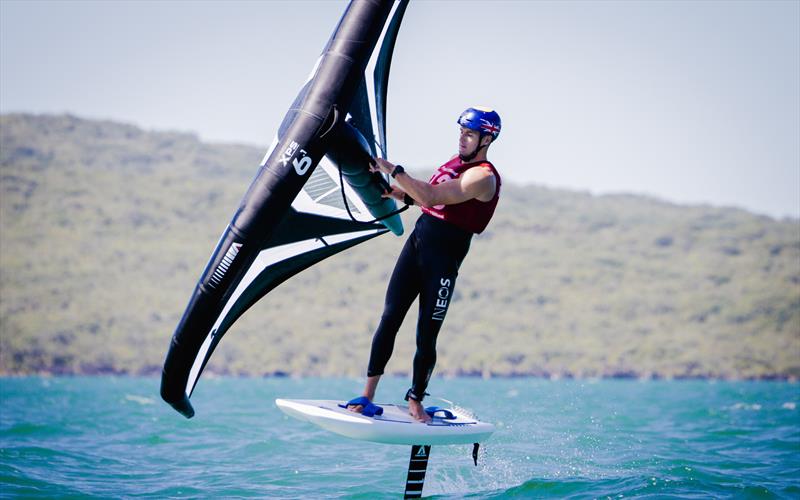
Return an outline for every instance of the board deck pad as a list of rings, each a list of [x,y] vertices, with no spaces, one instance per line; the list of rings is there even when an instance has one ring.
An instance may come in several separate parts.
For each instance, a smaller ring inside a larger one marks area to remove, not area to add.
[[[303,400],[277,399],[276,404],[284,413],[295,418],[307,421],[334,433],[355,439],[388,444],[420,445],[461,444],[477,443],[486,440],[494,431],[494,425],[479,421],[458,408],[446,408],[457,418],[453,419],[445,419],[437,415],[430,423],[423,423],[415,420],[409,415],[407,406],[391,404],[377,404],[384,409],[382,416],[367,417],[340,407],[345,402],[336,400]]]

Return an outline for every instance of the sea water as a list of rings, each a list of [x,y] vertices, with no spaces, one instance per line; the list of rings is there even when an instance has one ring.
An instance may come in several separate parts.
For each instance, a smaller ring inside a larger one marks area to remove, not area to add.
[[[347,439],[286,416],[274,405],[274,398],[348,399],[360,393],[362,381],[350,379],[265,379],[201,378],[192,400],[197,415],[189,421],[160,400],[158,378],[83,377],[57,378],[0,378],[0,497],[141,498],[401,498],[411,447],[368,443]],[[783,382],[676,381],[497,379],[433,379],[429,392],[472,410],[479,418],[496,424],[496,433],[482,446],[477,467],[472,463],[472,445],[433,446],[423,494],[433,498],[664,498],[800,498],[800,385]],[[407,379],[385,379],[379,389],[378,400],[399,403],[408,385]]]

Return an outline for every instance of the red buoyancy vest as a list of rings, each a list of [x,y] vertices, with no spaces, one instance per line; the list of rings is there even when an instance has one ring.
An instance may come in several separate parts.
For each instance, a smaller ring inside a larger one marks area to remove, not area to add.
[[[461,203],[449,205],[438,205],[431,207],[421,207],[422,211],[434,217],[444,220],[472,233],[481,233],[487,226],[494,212],[499,199],[501,184],[500,175],[493,165],[487,161],[465,163],[457,156],[438,168],[428,183],[435,185],[450,181],[458,178],[469,169],[475,167],[487,167],[491,169],[496,179],[496,188],[494,196],[490,201],[484,202],[474,198]]]

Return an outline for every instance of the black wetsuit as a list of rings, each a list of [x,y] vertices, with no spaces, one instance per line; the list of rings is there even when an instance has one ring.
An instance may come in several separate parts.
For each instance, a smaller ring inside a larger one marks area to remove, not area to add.
[[[452,298],[458,270],[469,249],[472,233],[425,213],[417,221],[414,230],[407,240],[399,257],[389,283],[382,318],[373,339],[367,376],[383,375],[385,367],[391,356],[396,335],[408,310],[416,297],[420,296],[416,340],[417,348],[413,364],[413,382],[406,399],[422,400],[436,361],[436,340]]]

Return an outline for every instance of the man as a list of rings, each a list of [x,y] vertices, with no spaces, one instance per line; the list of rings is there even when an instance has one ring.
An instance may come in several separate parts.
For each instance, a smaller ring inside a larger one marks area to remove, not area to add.
[[[396,335],[408,309],[419,294],[420,300],[416,340],[417,348],[413,363],[413,382],[405,397],[409,404],[409,415],[421,422],[431,421],[422,404],[436,360],[436,340],[452,297],[458,270],[468,251],[472,235],[483,231],[491,218],[499,198],[501,182],[498,172],[487,159],[487,150],[499,134],[501,126],[500,116],[490,108],[468,108],[459,118],[460,134],[458,154],[436,171],[428,183],[413,178],[399,166],[377,157],[373,169],[392,176],[397,184],[387,196],[420,205],[422,212],[398,259],[388,286],[383,314],[373,339],[365,389],[362,396],[347,403],[347,409],[366,414],[380,414],[381,410],[372,403],[378,383],[391,356]]]

